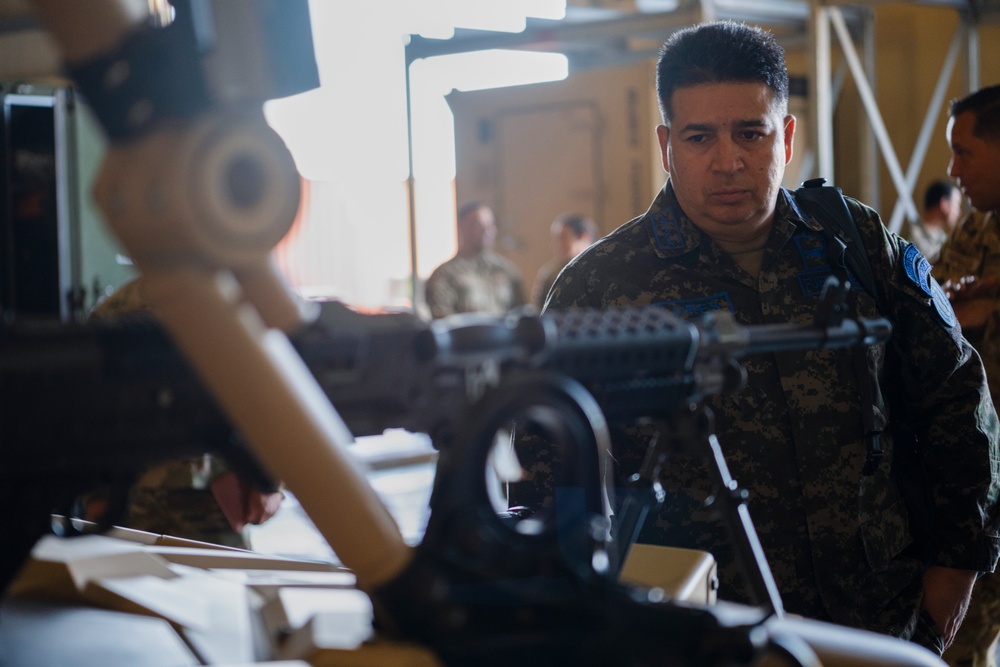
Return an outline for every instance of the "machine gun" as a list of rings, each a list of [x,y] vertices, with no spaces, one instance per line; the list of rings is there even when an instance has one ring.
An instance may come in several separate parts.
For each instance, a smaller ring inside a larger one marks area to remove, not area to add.
[[[334,301],[322,304],[320,317],[290,339],[352,432],[361,436],[399,427],[430,434],[441,455],[425,540],[404,573],[372,594],[387,627],[432,645],[450,662],[459,664],[483,654],[484,641],[497,657],[539,660],[576,651],[590,661],[601,646],[618,646],[609,633],[640,633],[646,628],[659,639],[636,651],[671,650],[708,632],[732,637],[718,647],[720,664],[739,663],[760,651],[746,627],[723,630],[715,613],[635,601],[633,593],[613,583],[616,567],[654,498],[655,478],[646,470],[637,494],[626,497],[616,518],[618,543],[611,540],[600,479],[609,445],[606,419],[696,416],[701,398],[742,386],[741,357],[780,350],[876,344],[890,335],[886,320],[853,320],[840,317],[843,289],[830,289],[815,323],[740,327],[726,314],[686,323],[660,307],[512,314],[507,317],[459,316],[429,324],[408,313],[362,314]],[[84,324],[27,323],[0,327],[0,392],[10,399],[0,403],[0,486],[11,509],[3,519],[3,581],[10,579],[36,539],[49,529],[51,511],[71,514],[73,498],[94,485],[113,486],[122,509],[130,481],[150,463],[212,450],[264,487],[268,478],[162,329],[147,315]],[[545,432],[565,454],[561,487],[576,491],[554,514],[514,523],[487,498],[486,481],[496,435],[515,424]],[[694,419],[702,434],[678,433],[672,442],[688,441],[715,462],[731,534],[760,602],[758,623],[782,613],[779,599],[738,487],[729,476],[709,421]],[[573,639],[581,626],[591,626],[591,644]],[[663,464],[665,454],[654,444],[649,458]],[[685,648],[704,659],[701,646]]]
[[[740,326],[726,313],[686,323],[660,307],[556,312],[539,316],[513,314],[504,319],[457,315],[411,333],[408,342],[391,333],[377,345],[369,338],[358,338],[350,385],[334,380],[299,337],[298,347],[334,404],[342,407],[346,422],[379,413],[364,406],[393,406],[376,396],[409,396],[412,409],[397,413],[407,428],[433,433],[442,453],[425,536],[409,566],[395,579],[370,594],[391,628],[431,646],[450,664],[553,664],[564,660],[584,664],[754,664],[766,651],[777,651],[797,664],[814,664],[815,656],[796,634],[764,627],[783,616],[782,603],[748,513],[745,493],[730,476],[703,398],[742,387],[744,376],[740,357],[777,351],[871,345],[886,340],[892,330],[886,319],[852,320],[842,317],[847,286],[830,279],[813,323]],[[714,471],[718,505],[758,607],[736,623],[716,611],[651,603],[645,594],[615,583],[617,571],[645,518],[660,500],[656,476],[675,450],[701,455]],[[494,450],[520,429],[542,434],[562,452],[555,511],[513,521],[490,502],[486,485]],[[610,441],[605,420],[636,420],[645,418],[664,420],[674,431],[650,443],[647,460],[609,527],[601,490],[612,490],[603,478]],[[364,362],[375,349],[410,351],[394,361],[395,383]],[[405,382],[410,365],[430,362],[429,384],[417,387]],[[880,651],[868,646],[850,659],[871,658]]]

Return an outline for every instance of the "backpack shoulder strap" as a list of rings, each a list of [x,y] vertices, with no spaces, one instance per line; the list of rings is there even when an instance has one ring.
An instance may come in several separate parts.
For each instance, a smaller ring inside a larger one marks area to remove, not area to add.
[[[881,291],[877,288],[869,258],[860,234],[839,188],[825,185],[825,178],[816,178],[804,182],[793,194],[799,206],[814,217],[829,242],[842,249],[842,264],[853,276],[861,288],[875,300],[879,310],[884,314],[888,313]]]
[[[874,299],[880,312],[885,314],[889,312],[874,279],[869,258],[857,227],[839,188],[825,185],[825,179],[817,178],[805,182],[793,193],[798,205],[818,223],[830,246],[830,259],[839,264],[843,278],[849,273],[858,282],[860,287]],[[862,348],[856,348],[854,354],[854,365],[862,406],[862,417],[867,443],[867,454],[864,469],[865,476],[873,475],[884,454],[880,441],[882,427],[876,417],[876,395],[881,395],[877,379],[873,383],[869,376],[866,356]]]

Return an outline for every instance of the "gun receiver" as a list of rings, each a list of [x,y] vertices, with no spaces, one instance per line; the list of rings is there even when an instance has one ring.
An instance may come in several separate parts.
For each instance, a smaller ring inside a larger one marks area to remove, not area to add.
[[[513,313],[504,318],[471,314],[457,315],[427,324],[408,314],[363,315],[335,302],[326,303],[318,321],[291,339],[330,399],[356,435],[378,434],[394,426],[433,436],[463,408],[479,399],[492,373],[494,386],[511,372],[546,372],[575,379],[594,394],[607,418],[654,416],[708,395],[737,389],[742,381],[742,370],[732,363],[745,356],[780,351],[871,345],[887,340],[892,328],[886,319],[841,319],[828,323],[739,326],[729,314],[710,315],[697,322],[684,322],[659,306],[609,310],[576,310],[538,315]]]

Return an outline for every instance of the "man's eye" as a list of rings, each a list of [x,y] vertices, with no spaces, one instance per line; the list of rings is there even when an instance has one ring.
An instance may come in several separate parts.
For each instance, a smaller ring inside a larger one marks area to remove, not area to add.
[[[688,142],[695,143],[703,143],[707,138],[706,134],[696,134],[694,135],[690,135],[687,139]]]
[[[746,130],[740,133],[742,138],[747,141],[751,141],[759,138],[763,135],[761,133],[755,130]]]

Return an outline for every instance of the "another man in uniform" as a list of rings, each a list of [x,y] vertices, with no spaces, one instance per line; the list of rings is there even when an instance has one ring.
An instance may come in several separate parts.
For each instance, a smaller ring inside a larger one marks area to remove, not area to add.
[[[1000,85],[982,89],[951,104],[947,137],[952,150],[949,172],[975,210],[964,219],[951,239],[943,249],[935,274],[944,281],[951,294],[952,303],[965,335],[981,354],[994,400],[1000,397],[1000,301],[997,294],[1000,281]],[[952,647],[943,657],[952,666],[996,667],[997,636],[1000,632],[1000,575],[988,574],[976,583],[967,616]]]
[[[558,274],[565,265],[593,243],[598,237],[598,228],[592,219],[584,215],[576,213],[565,213],[556,217],[551,226],[550,231],[552,239],[554,257],[543,265],[537,275],[532,291],[532,303],[540,309],[544,306],[545,299]]]
[[[901,235],[913,242],[927,260],[933,264],[937,263],[941,248],[955,228],[961,215],[962,199],[960,190],[946,180],[936,180],[925,189],[923,209],[920,219],[906,227]]]
[[[436,268],[428,278],[425,288],[425,300],[434,319],[458,313],[477,312],[499,315],[525,303],[523,283],[515,265],[492,250],[497,230],[493,211],[483,203],[474,202],[461,206],[457,216],[457,254]]]
[[[719,440],[734,478],[749,491],[749,508],[786,608],[792,613],[914,640],[940,654],[951,640],[961,620],[977,573],[995,569],[1000,541],[995,533],[1000,485],[996,470],[998,424],[978,355],[965,340],[945,295],[928,276],[929,265],[909,243],[885,230],[876,212],[849,197],[846,202],[864,243],[878,289],[884,292],[900,353],[900,377],[887,377],[885,345],[867,350],[867,369],[893,404],[911,406],[908,425],[916,431],[933,492],[936,520],[927,561],[913,556],[908,512],[892,473],[893,441],[887,429],[880,438],[885,457],[874,457],[864,432],[860,382],[873,380],[855,372],[856,350],[786,351],[744,359],[749,381],[740,392],[708,398]],[[668,180],[648,210],[589,248],[563,270],[551,291],[546,309],[662,305],[683,317],[715,309],[729,310],[742,325],[814,322],[823,276],[834,273],[825,237],[780,184],[791,153],[796,119],[787,112],[788,77],[782,49],[768,32],[737,23],[719,22],[678,31],[663,46],[657,68],[657,88],[663,122],[656,131]],[[644,524],[639,540],[711,551],[720,563],[720,598],[751,602],[722,526],[704,506],[714,490],[702,460],[677,456],[666,462],[660,480],[668,495],[661,511]],[[519,451],[528,483],[511,487],[512,505],[551,503],[552,452]],[[615,476],[620,483],[640,468],[648,442],[627,429],[614,435]],[[847,305],[860,317],[876,316],[875,300],[855,288]]]

